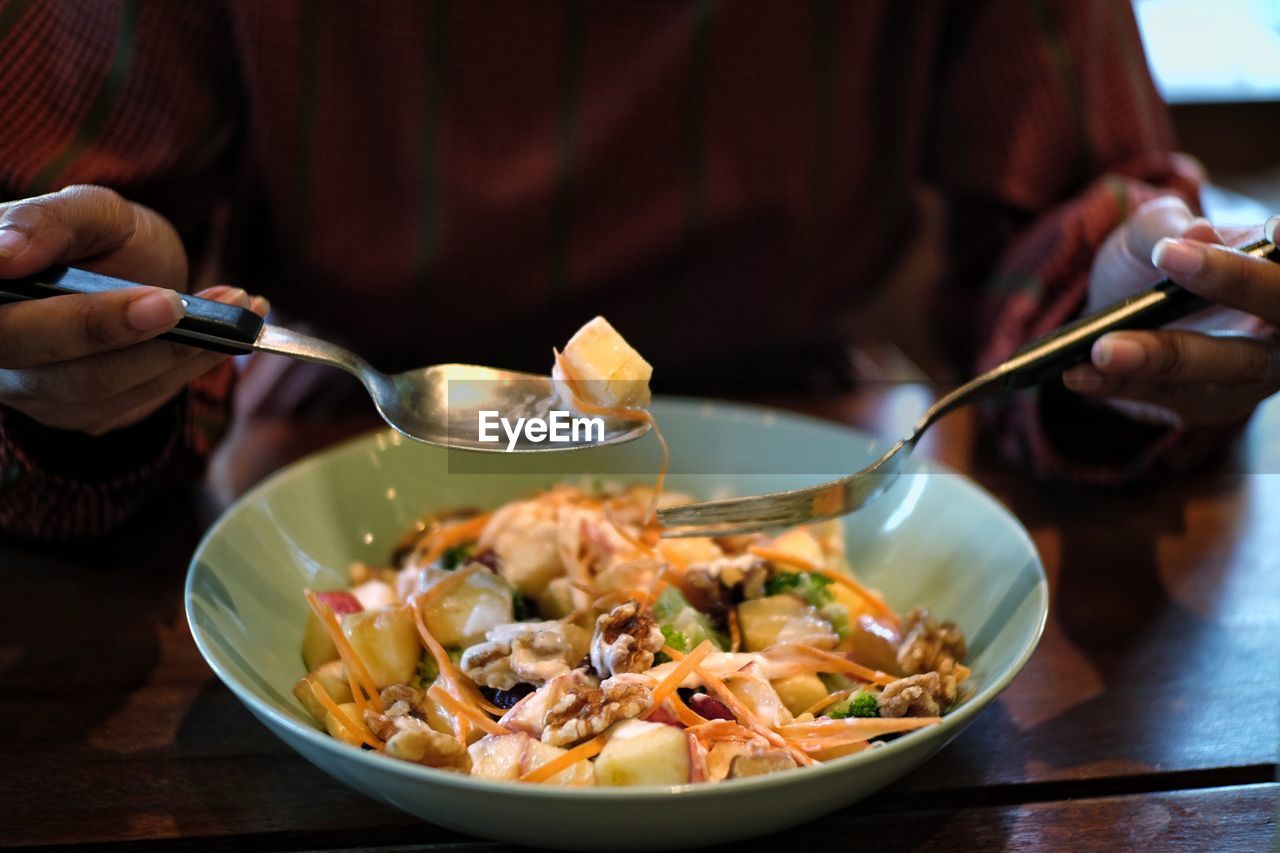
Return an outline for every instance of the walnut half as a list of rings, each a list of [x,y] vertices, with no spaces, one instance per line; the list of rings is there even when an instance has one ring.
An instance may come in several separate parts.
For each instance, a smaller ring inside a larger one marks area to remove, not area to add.
[[[881,717],[928,716],[939,716],[957,700],[956,680],[950,675],[940,675],[936,670],[896,680],[887,685],[877,698]]]
[[[664,643],[662,632],[653,618],[644,611],[638,602],[630,600],[617,606],[597,619],[590,647],[590,661],[600,677],[607,678],[614,674],[642,672],[652,667],[655,653],[661,649]]]
[[[903,638],[897,652],[897,662],[907,676],[934,671],[944,675],[952,675],[966,653],[966,642],[962,632],[950,621],[940,623],[934,620],[927,609],[915,608],[903,619],[902,628]]]
[[[606,681],[599,687],[575,685],[557,698],[547,711],[541,736],[543,742],[558,746],[563,746],[599,734],[617,721],[633,718],[644,712],[651,705],[651,690],[642,684],[610,682]]]

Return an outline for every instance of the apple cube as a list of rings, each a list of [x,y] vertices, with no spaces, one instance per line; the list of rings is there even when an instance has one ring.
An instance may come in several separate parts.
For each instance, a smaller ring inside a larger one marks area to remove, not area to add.
[[[597,316],[580,328],[566,345],[561,355],[575,379],[585,402],[608,407],[645,408],[650,402],[649,381],[652,375],[652,368],[603,317]],[[564,376],[557,365],[553,370],[553,377],[560,380]]]
[[[339,653],[327,629],[314,613],[309,613],[304,632],[302,647],[303,662],[309,672],[327,662],[338,659]],[[346,614],[358,612],[363,609],[358,599],[348,590],[316,592],[317,600],[326,605],[340,618]]]
[[[807,709],[828,696],[830,692],[818,676],[811,673],[799,673],[794,675],[773,680],[771,684],[786,708],[794,715],[799,715]]]
[[[429,632],[443,645],[464,648],[483,641],[485,633],[493,627],[511,622],[513,618],[513,595],[511,587],[500,577],[484,569],[468,577],[449,591],[428,604],[422,613]]]
[[[825,564],[825,554],[821,543],[807,527],[798,527],[787,531],[776,538],[771,545],[773,549],[799,558],[807,562],[821,566]]]
[[[471,775],[481,778],[502,781],[513,781],[523,772],[521,768],[525,753],[529,744],[535,742],[528,734],[521,732],[499,736],[487,735],[469,746],[468,751],[472,762]]]
[[[319,722],[323,723],[328,712],[315,697],[307,682],[314,681],[337,703],[351,702],[353,698],[347,678],[344,664],[339,660],[333,660],[319,666],[296,684],[293,690],[294,695],[309,713]]]
[[[342,628],[353,649],[368,670],[370,676],[379,690],[394,684],[406,683],[415,675],[421,652],[421,647],[412,615],[408,608],[399,607],[381,610],[357,612],[343,617]]]
[[[363,741],[348,730],[345,724],[340,723],[332,714],[326,713],[324,720],[324,725],[329,734],[336,739],[353,746],[360,746]],[[357,704],[353,702],[349,702],[338,705],[339,710],[343,712],[345,719],[357,728],[360,733],[368,737],[373,737],[363,720],[361,712]]]
[[[614,727],[608,741],[595,761],[595,777],[597,785],[614,786],[655,785],[683,785],[690,780],[691,761],[685,732],[672,726],[636,720],[631,720]]]
[[[821,648],[833,648],[840,642],[829,622],[798,597],[786,594],[745,601],[738,605],[739,622],[745,651],[760,651],[777,643],[804,643]]]
[[[578,761],[541,783],[549,785],[567,787],[584,787],[596,784],[593,765],[588,759]],[[569,750],[538,741],[530,739],[521,761],[521,774],[526,773],[556,758]]]

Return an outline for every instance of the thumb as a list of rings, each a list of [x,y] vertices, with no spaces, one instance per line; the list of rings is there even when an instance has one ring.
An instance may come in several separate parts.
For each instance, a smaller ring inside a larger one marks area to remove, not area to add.
[[[1164,196],[1144,203],[1119,227],[1108,236],[1095,258],[1091,273],[1088,310],[1095,310],[1131,294],[1163,277],[1151,262],[1151,251],[1161,238],[1186,236],[1208,242],[1220,242],[1221,238],[1207,220],[1196,217],[1183,200],[1175,196]]]
[[[137,224],[134,208],[114,191],[99,186],[71,186],[57,192],[0,205],[0,277],[11,278],[33,274],[53,264],[66,263],[115,251],[123,246],[133,237]]]

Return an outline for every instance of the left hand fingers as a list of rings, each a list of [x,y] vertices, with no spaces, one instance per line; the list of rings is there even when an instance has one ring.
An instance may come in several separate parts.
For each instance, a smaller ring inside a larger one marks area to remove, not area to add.
[[[1280,264],[1195,240],[1165,238],[1157,243],[1152,254],[1152,261],[1174,281],[1214,302],[1254,314],[1275,325],[1280,325]],[[1276,218],[1268,222],[1270,232],[1274,234]]]
[[[1176,413],[1187,425],[1226,425],[1245,419],[1261,401],[1280,389],[1280,344],[1273,340],[1241,336],[1213,336],[1181,331],[1113,333],[1102,338],[1093,346],[1092,364],[1074,368],[1064,373],[1064,383],[1072,390],[1087,396],[1152,404]]]

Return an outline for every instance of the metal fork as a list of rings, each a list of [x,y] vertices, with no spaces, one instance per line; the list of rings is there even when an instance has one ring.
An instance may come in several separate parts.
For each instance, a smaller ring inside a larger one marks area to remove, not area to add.
[[[819,485],[789,491],[692,503],[657,510],[663,537],[722,536],[797,525],[842,516],[866,506],[892,486],[905,467],[922,434],[945,415],[979,399],[1035,385],[1088,358],[1093,343],[1104,334],[1119,330],[1156,328],[1178,320],[1210,305],[1205,299],[1165,279],[1150,288],[1060,328],[1024,346],[1004,362],[946,394],[927,410],[909,433],[868,466],[848,476]],[[1236,249],[1243,253],[1279,262],[1275,244],[1265,239]]]

